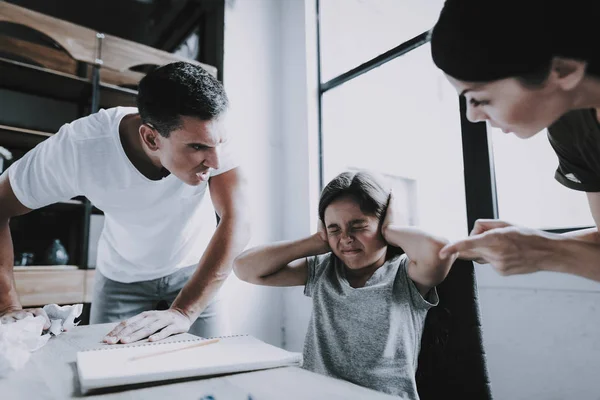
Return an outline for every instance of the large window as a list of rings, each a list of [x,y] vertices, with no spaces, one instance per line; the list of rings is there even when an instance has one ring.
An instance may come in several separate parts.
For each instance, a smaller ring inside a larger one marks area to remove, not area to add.
[[[436,21],[443,4],[444,0],[427,0],[423,1],[407,0],[320,0],[319,6],[320,24],[321,72],[323,83],[373,58],[430,29]]]
[[[566,188],[554,179],[554,172],[558,165],[558,159],[548,140],[546,130],[527,140],[522,140],[512,135],[505,135],[498,129],[487,126],[491,132],[496,180],[499,218],[520,225],[541,229],[564,229],[591,226],[595,225],[589,209],[585,193]]]
[[[443,5],[443,0],[414,1],[410,0],[317,0],[319,11],[321,154],[321,173],[324,184],[343,170],[365,168],[382,173],[389,177],[403,197],[409,222],[453,240],[464,236],[477,218],[500,218],[516,224],[541,229],[562,231],[594,225],[584,193],[573,191],[562,186],[553,179],[557,159],[544,132],[526,141],[502,133],[482,123],[472,124],[466,121],[463,100],[461,112],[456,93],[431,60],[427,32],[435,23]]]
[[[459,110],[458,99],[455,91],[431,62],[429,45],[427,43],[411,51],[324,93],[322,103],[323,178],[326,183],[340,172],[350,169],[365,168],[387,175],[396,186],[395,191],[404,197],[409,219],[413,223],[448,237],[459,238],[467,233]]]
[[[455,91],[431,61],[430,47],[425,33],[432,27],[443,5],[443,1],[418,2],[395,0],[320,0],[321,110],[322,177],[325,184],[343,170],[368,169],[386,176],[403,205],[409,223],[455,240],[467,234],[460,119],[458,99]]]

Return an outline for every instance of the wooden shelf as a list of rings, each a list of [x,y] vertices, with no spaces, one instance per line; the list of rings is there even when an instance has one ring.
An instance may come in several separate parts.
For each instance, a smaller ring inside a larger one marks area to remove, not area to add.
[[[61,201],[55,204],[72,205],[74,205],[83,206],[84,204],[85,203],[79,200],[75,200],[71,199],[72,200],[67,200]]]
[[[100,106],[105,108],[109,107],[120,106],[136,106],[137,91],[132,89],[124,88],[114,85],[102,82],[100,82]]]
[[[14,272],[17,291],[21,302],[24,307],[41,306],[48,304],[55,303],[60,305],[90,302],[92,297],[93,283],[95,270],[87,270],[72,268],[73,266],[27,266],[22,268],[27,270],[19,269],[22,267],[16,267]],[[56,269],[60,267],[72,267],[64,269]]]
[[[31,265],[29,266],[15,266],[13,271],[26,272],[36,272],[45,271],[43,272],[52,271],[78,270],[80,268],[75,265]]]
[[[40,136],[45,138],[49,137],[53,135],[52,133],[35,130],[28,129],[9,126],[4,125],[0,125],[0,131],[7,131],[32,135]]]
[[[85,79],[72,75],[0,57],[0,86],[9,89],[52,98],[63,100],[79,102],[88,97],[91,92],[91,82]]]
[[[52,133],[28,129],[3,125],[0,125],[0,145],[5,146],[23,148],[31,148],[42,142],[44,140],[53,135]]]
[[[89,102],[91,98],[92,84],[89,80],[73,75],[21,62],[0,57],[0,87],[8,89],[70,102]],[[107,108],[118,106],[130,106],[135,105],[137,91],[101,82],[100,87],[100,107]]]

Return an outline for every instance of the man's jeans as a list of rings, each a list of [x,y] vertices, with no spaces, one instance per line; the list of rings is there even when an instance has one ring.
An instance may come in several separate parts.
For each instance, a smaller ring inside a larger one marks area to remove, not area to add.
[[[90,323],[95,324],[113,322],[120,322],[145,311],[169,308],[180,291],[195,271],[196,266],[183,268],[170,275],[153,280],[130,283],[122,283],[111,280],[105,277],[96,270],[95,275],[94,290],[91,308]],[[219,309],[221,301],[213,299],[190,328],[189,333],[204,337],[212,337],[227,334],[227,322],[225,317]]]

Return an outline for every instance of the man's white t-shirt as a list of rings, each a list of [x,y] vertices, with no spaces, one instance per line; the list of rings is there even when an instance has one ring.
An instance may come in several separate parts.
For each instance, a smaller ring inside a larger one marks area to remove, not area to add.
[[[137,170],[126,155],[119,136],[120,121],[125,115],[137,113],[137,107],[116,107],[79,119],[60,128],[59,132],[40,144],[11,166],[8,171],[10,183],[18,200],[28,208],[35,209],[80,195],[86,196],[95,206],[104,211],[105,223],[98,245],[97,269],[109,279],[125,283],[156,279],[170,274],[181,268],[197,264],[216,228],[216,217],[205,182],[197,186],[187,185],[172,174],[158,181],[149,180]],[[220,146],[220,169],[211,171],[212,177],[237,167],[229,141]]]

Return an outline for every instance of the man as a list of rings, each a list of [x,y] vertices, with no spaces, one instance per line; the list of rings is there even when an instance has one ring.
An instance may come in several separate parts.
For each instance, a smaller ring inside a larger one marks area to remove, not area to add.
[[[170,335],[188,331],[205,337],[218,335],[222,317],[217,313],[215,296],[230,272],[233,259],[249,241],[249,226],[245,204],[245,181],[235,161],[222,123],[228,100],[222,84],[200,67],[183,61],[163,66],[145,76],[140,83],[136,108],[118,107],[101,111],[63,126],[57,134],[43,142],[10,167],[0,178],[0,315],[3,321],[13,321],[31,314],[44,316],[42,309],[23,310],[15,290],[13,272],[13,251],[8,219],[55,202],[83,195],[105,213],[105,225],[99,242],[96,278],[91,313],[91,323],[123,321],[104,338],[107,343],[130,343],[147,337],[151,340],[160,340]],[[214,209],[204,199],[208,187]],[[220,216],[216,231],[214,211]],[[168,309],[156,310],[162,304]]]

